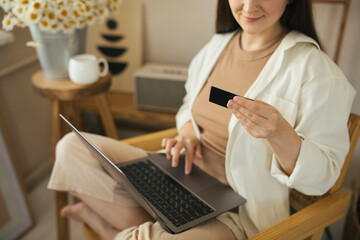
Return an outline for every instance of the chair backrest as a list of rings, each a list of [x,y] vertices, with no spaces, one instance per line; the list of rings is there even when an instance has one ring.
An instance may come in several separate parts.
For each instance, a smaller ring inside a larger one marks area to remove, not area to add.
[[[348,125],[349,134],[350,138],[350,148],[346,158],[342,169],[339,177],[337,181],[334,186],[330,189],[328,193],[321,196],[308,196],[301,193],[295,190],[294,189],[290,191],[290,203],[293,208],[298,211],[311,204],[326,196],[327,195],[336,191],[341,187],[343,181],[347,170],[358,140],[360,132],[360,120],[358,115],[351,114],[349,118]],[[311,0],[315,3],[323,3],[343,5],[343,11],[340,23],[336,45],[335,54],[333,59],[335,63],[338,63],[345,28],[347,21],[348,11],[349,13],[350,0]]]
[[[330,193],[334,192],[341,188],[344,179],[349,165],[353,154],[357,144],[360,133],[360,116],[352,113],[349,117],[348,124],[350,143],[349,151],[347,155],[343,166],[339,177],[337,181],[333,187],[331,188]]]
[[[321,196],[311,196],[305,195],[293,189],[291,190],[290,195],[290,203],[293,208],[298,211],[311,204],[328,195],[329,194],[339,190],[342,185],[344,179],[349,165],[355,149],[360,135],[360,116],[353,113],[351,113],[349,117],[348,124],[348,128],[350,141],[350,145],[348,153],[346,157],[340,174],[336,182],[332,188],[325,194]]]
[[[338,64],[338,62],[340,54],[342,42],[347,21],[350,3],[350,0],[313,0],[314,3],[325,3],[338,4],[343,5],[343,11],[340,23],[337,40],[336,45],[335,53],[334,58],[333,57],[334,62]]]

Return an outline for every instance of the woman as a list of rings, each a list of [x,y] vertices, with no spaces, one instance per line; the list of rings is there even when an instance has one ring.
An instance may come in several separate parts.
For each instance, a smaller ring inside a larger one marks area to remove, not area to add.
[[[70,192],[82,200],[79,204],[66,206],[62,211],[63,216],[87,223],[105,239],[190,239],[194,238],[223,239],[246,239],[268,228],[289,216],[289,205],[288,192],[291,187],[310,195],[320,195],[326,192],[336,181],[349,147],[347,127],[347,122],[355,92],[337,66],[321,51],[313,24],[310,0],[218,0],[217,33],[191,62],[184,101],[176,116],[179,135],[173,139],[163,139],[162,145],[173,166],[177,166],[180,153],[184,149],[186,159],[185,174],[191,173],[191,164],[195,164],[225,184],[229,185],[247,199],[247,203],[243,205],[235,212],[229,212],[180,234],[170,235],[144,211],[126,192],[104,173],[97,163],[86,151],[74,135],[68,134],[58,144],[56,161],[49,185],[51,189]],[[148,155],[145,151],[125,145],[105,137],[87,135],[91,140],[116,162],[125,161]],[[209,90],[213,85],[246,97],[236,97],[228,102],[228,110],[208,102]],[[70,169],[82,169],[76,174]]]

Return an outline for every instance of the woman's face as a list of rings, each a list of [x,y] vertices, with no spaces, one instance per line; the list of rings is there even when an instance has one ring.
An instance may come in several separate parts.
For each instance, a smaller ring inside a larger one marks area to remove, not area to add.
[[[286,7],[288,0],[229,0],[230,8],[234,17],[245,33],[254,34],[260,34],[266,32],[277,34],[279,31],[275,31],[282,28],[280,23],[280,19]]]

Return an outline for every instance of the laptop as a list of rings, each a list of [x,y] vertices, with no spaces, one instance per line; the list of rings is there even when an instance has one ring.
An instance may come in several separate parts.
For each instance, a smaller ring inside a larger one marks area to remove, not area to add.
[[[228,186],[223,184],[194,165],[190,175],[184,175],[184,156],[181,157],[178,167],[175,168],[171,167],[171,163],[164,154],[159,153],[150,155],[146,157],[119,164],[115,164],[106,156],[65,118],[60,113],[60,116],[77,135],[107,173],[126,188],[129,193],[149,214],[161,224],[164,229],[170,233],[174,234],[182,232],[194,226],[219,215],[225,212],[233,209],[246,202],[246,199],[235,192]]]

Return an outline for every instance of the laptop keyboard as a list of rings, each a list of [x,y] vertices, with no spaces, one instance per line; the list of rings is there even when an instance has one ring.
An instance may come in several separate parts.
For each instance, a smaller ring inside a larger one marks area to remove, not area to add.
[[[120,168],[139,192],[169,220],[177,227],[185,224],[208,214],[213,212],[214,210],[209,206],[173,179],[167,175],[153,163],[149,160],[137,162],[121,167]]]

